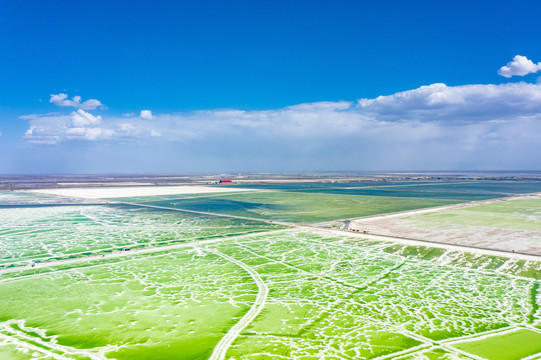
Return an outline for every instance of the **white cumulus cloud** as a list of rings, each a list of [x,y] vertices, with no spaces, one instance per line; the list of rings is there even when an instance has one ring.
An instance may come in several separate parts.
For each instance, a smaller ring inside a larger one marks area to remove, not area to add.
[[[51,94],[49,102],[54,104],[58,106],[65,106],[78,108],[86,110],[93,110],[99,107],[103,107],[103,104],[99,100],[95,99],[91,99],[81,102],[82,98],[79,96],[75,96],[71,99],[69,99],[67,94],[63,93],[57,94]]]
[[[370,99],[359,99],[358,104],[358,111],[374,119],[389,121],[398,121],[411,120],[424,121],[473,122],[492,121],[527,116],[536,116],[541,114],[541,86],[524,82],[495,85],[490,84],[484,85],[480,84],[476,85],[450,86],[440,83],[420,87],[415,89]]]
[[[140,118],[144,120],[152,120],[154,118],[151,111],[149,110],[141,110],[140,114]]]
[[[89,141],[109,139],[115,135],[115,130],[111,128],[101,127],[102,117],[93,115],[81,109],[80,109],[68,115],[49,114],[41,115],[29,115],[21,118],[29,120],[30,126],[24,135],[24,139],[30,143],[45,144],[55,144],[69,140],[87,140]]]
[[[541,62],[536,64],[525,56],[517,55],[509,62],[504,66],[499,69],[498,74],[507,78],[514,76],[524,76],[531,73],[535,73],[541,70]]]
[[[99,116],[94,116],[87,112],[81,109],[80,109],[76,111],[78,112],[72,112],[71,116],[72,118],[72,125],[75,127],[83,127],[96,126],[100,124],[103,117]]]

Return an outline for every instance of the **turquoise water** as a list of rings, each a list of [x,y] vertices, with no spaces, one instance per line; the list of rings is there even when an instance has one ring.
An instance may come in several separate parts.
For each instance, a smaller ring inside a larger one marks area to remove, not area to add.
[[[359,217],[387,213],[430,207],[450,204],[460,202],[454,199],[436,199],[417,197],[399,197],[365,196],[308,192],[278,191],[270,192],[248,192],[214,196],[151,201],[151,197],[145,204],[204,212],[224,214],[236,216],[278,221],[301,223],[315,223],[333,220]]]
[[[518,194],[541,192],[541,182],[537,181],[476,181],[474,182],[391,182],[386,183],[380,182],[336,183],[312,183],[276,184],[238,185],[238,187],[277,190],[293,192],[322,193],[332,194],[353,195],[432,198],[439,199],[453,199],[471,201],[482,200]]]

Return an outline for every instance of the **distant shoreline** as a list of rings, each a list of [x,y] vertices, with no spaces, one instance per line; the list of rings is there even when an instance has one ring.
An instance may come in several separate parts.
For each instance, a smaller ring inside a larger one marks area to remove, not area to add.
[[[222,186],[236,185],[272,184],[287,183],[327,183],[331,182],[340,183],[369,182],[379,183],[386,182],[430,182],[453,181],[541,181],[541,171],[533,171],[455,172],[451,171],[447,172],[440,171],[438,172],[418,172],[358,173],[329,173],[325,172],[317,173],[282,173],[270,174],[266,173],[242,174],[200,174],[178,175],[142,175],[138,174],[128,175],[80,175],[76,174],[68,175],[0,175],[0,190],[12,190],[87,187],[113,187],[200,185],[219,185],[221,181],[229,181]]]

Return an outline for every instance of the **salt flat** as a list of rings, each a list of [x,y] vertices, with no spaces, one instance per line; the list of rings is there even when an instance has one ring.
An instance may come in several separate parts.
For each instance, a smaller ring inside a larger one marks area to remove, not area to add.
[[[310,230],[290,229],[260,234],[218,239],[152,252],[129,253],[122,256],[60,264],[45,271],[32,268],[0,280],[0,292],[8,300],[0,310],[0,358],[26,359],[21,355],[32,351],[43,360],[51,353],[62,359],[207,359],[217,350],[227,359],[316,359],[320,358],[347,359],[397,358],[408,354],[419,360],[428,351],[442,351],[449,355],[439,359],[493,359],[470,355],[484,339],[491,344],[506,334],[522,334],[525,344],[540,337],[539,288],[539,263],[487,256],[479,256],[451,250],[408,246]],[[540,355],[536,346],[519,346],[521,356]],[[514,359],[514,353],[501,359]],[[224,346],[225,333],[230,340]]]
[[[0,292],[5,300],[0,310],[0,359],[231,359],[427,359],[535,359],[541,355],[537,342],[541,337],[541,263],[536,256],[485,249],[320,228],[319,220],[337,219],[362,212],[381,214],[364,220],[410,221],[422,229],[431,229],[435,236],[449,227],[464,235],[464,228],[486,229],[486,237],[497,240],[492,231],[539,231],[540,197],[531,196],[457,206],[447,199],[290,192],[260,188],[254,193],[204,195],[201,189],[237,192],[238,188],[202,186],[155,186],[156,191],[173,187],[173,195],[149,196],[135,188],[62,189],[95,192],[89,199],[106,198],[112,189],[118,198],[108,202],[70,203],[68,198],[18,192],[1,194],[0,208]],[[275,221],[286,216],[290,221],[311,220],[311,226],[292,222],[286,230]],[[501,347],[512,342],[517,345],[506,350]],[[380,215],[408,209],[399,215]]]
[[[541,196],[526,196],[455,205],[429,209],[424,209],[395,214],[378,216],[362,219],[356,219],[350,223],[349,230],[366,233],[402,238],[415,239],[488,249],[519,252],[528,254],[541,255]]]
[[[119,187],[79,188],[43,189],[30,190],[29,192],[60,196],[92,199],[133,197],[138,196],[152,196],[186,194],[221,193],[233,192],[254,191],[253,189],[235,188],[215,187],[195,185],[183,185],[179,186],[141,186]]]

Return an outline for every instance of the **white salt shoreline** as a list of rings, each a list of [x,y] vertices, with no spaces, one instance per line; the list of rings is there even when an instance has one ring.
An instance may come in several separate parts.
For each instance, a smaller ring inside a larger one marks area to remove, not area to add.
[[[170,195],[197,194],[217,193],[238,192],[255,191],[251,189],[238,188],[216,187],[193,185],[182,185],[180,186],[143,186],[115,187],[59,188],[42,189],[24,190],[27,192],[68,197],[72,197],[90,199],[105,199],[129,197]]]

